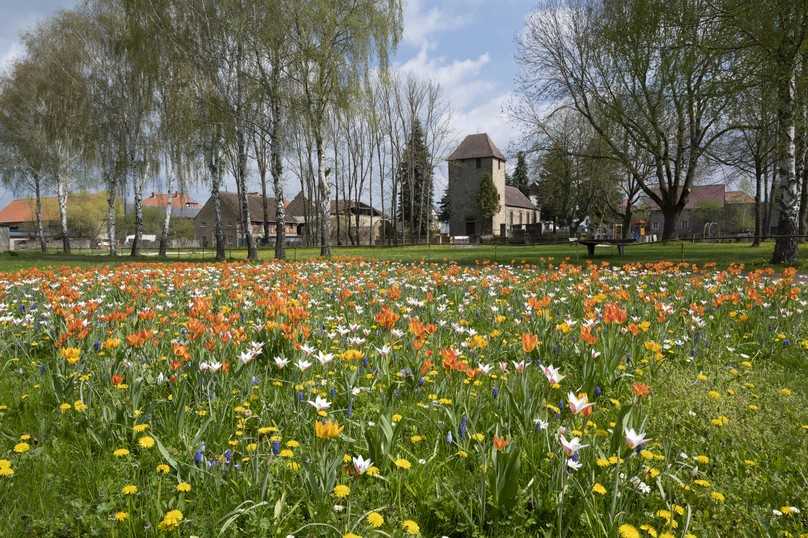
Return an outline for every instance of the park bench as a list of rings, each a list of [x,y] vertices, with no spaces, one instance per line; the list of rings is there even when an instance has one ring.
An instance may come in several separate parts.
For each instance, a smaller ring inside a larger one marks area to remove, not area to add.
[[[595,246],[616,246],[618,250],[618,253],[621,257],[624,253],[624,249],[626,245],[634,243],[635,239],[578,239],[576,242],[587,247],[587,253],[588,257],[593,257],[595,253]]]

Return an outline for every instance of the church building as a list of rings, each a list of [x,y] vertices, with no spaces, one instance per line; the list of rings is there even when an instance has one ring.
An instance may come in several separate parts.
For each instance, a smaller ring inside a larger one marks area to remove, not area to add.
[[[524,226],[537,223],[539,219],[539,210],[518,188],[505,185],[506,159],[486,133],[468,135],[448,158],[448,166],[449,232],[451,236],[468,236],[474,238],[483,235],[492,235],[500,237],[510,237],[514,230],[524,230]],[[499,211],[491,218],[483,218],[479,203],[480,182],[486,174],[490,176],[499,195]]]

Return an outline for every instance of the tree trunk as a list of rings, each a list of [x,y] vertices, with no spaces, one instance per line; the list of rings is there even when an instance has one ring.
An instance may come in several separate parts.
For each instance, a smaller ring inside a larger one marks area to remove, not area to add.
[[[38,240],[40,245],[40,249],[43,255],[47,253],[47,244],[45,236],[42,215],[41,183],[41,177],[37,174],[33,175],[35,190],[35,214]]]
[[[269,209],[267,193],[267,186],[266,175],[267,169],[266,164],[261,162],[261,159],[257,159],[262,195],[262,213],[263,221],[262,225],[263,237],[263,242],[268,245],[270,232],[269,231]]]
[[[755,180],[756,184],[755,189],[755,228],[754,237],[752,245],[754,247],[759,246],[761,242],[762,212],[761,203],[762,178],[763,174],[760,159],[755,158]]]
[[[134,238],[131,249],[131,256],[139,256],[141,253],[141,246],[144,220],[143,222],[143,187],[145,182],[143,178],[136,178],[134,182],[134,200],[135,222],[135,231]]]
[[[67,210],[68,194],[66,186],[64,181],[60,175],[57,175],[56,179],[57,185],[57,195],[60,217],[60,224],[63,248],[63,253],[68,255],[71,253],[71,249],[68,226],[68,215]]]
[[[159,256],[164,258],[167,257],[167,250],[168,246],[171,216],[172,216],[173,199],[170,195],[171,190],[170,187],[171,184],[169,180],[169,186],[168,190],[169,194],[168,203],[166,207],[159,245]]]
[[[778,109],[778,142],[777,146],[778,173],[780,186],[778,200],[778,236],[776,240],[772,260],[772,264],[793,263],[797,258],[797,242],[795,236],[798,226],[798,199],[797,195],[798,181],[796,176],[794,103],[795,89],[795,66],[790,66],[788,77],[779,90]]]
[[[320,205],[319,209],[320,217],[320,255],[324,257],[331,257],[330,235],[330,206],[331,200],[330,185],[328,181],[328,176],[331,171],[323,171],[323,164],[324,157],[323,152],[323,143],[321,134],[316,131],[315,138],[318,182],[318,186],[320,193]]]
[[[280,115],[280,104],[277,98],[272,100],[273,118],[273,123],[271,131],[271,139],[270,156],[273,185],[276,203],[276,226],[275,259],[285,259],[285,200],[282,177],[283,171],[282,155],[280,146],[281,142],[280,123],[279,119]]]
[[[803,166],[801,172],[801,177],[798,177],[798,181],[801,183],[800,192],[799,221],[799,235],[804,236],[808,230],[808,166]],[[804,241],[804,238],[800,238],[800,242]]]
[[[244,136],[244,129],[241,127],[236,135],[237,141],[237,153],[236,180],[238,185],[241,210],[241,222],[245,241],[248,253],[248,260],[255,261],[258,259],[256,246],[252,230],[252,224],[246,182],[247,150]]]
[[[112,178],[107,185],[107,232],[109,244],[109,254],[114,257],[118,255],[118,250],[116,230],[117,226],[117,217],[115,205],[117,200],[118,188],[117,174],[114,172],[109,174]]]
[[[221,167],[215,155],[215,150],[211,149],[208,165],[211,176],[211,197],[214,203],[215,227],[216,261],[225,261],[225,239],[223,226],[220,194],[221,178],[222,178]]]
[[[675,208],[662,208],[663,218],[663,223],[662,242],[676,238],[676,227],[680,212]]]
[[[625,209],[623,214],[622,223],[622,239],[626,239],[630,238],[631,229],[632,211],[632,206],[630,198],[626,202]]]

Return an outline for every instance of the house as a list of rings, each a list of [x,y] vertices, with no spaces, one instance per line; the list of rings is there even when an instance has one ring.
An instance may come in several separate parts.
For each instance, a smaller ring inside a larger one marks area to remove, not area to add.
[[[227,192],[220,192],[221,213],[226,245],[241,246],[243,239],[243,232],[241,224],[241,209],[237,193]],[[212,247],[215,243],[215,205],[211,196],[194,217],[195,237],[204,248]],[[252,234],[258,240],[264,236],[263,201],[263,195],[256,193],[249,193],[247,197],[250,211]],[[285,228],[285,234],[287,241],[292,242],[297,241],[302,230],[302,220],[289,214],[287,209]],[[268,198],[268,221],[270,238],[276,235],[276,202],[274,198]]]
[[[725,184],[692,185],[688,198],[688,202],[679,217],[676,229],[677,235],[682,238],[730,236],[750,233],[754,228],[755,199],[744,191],[728,191]],[[639,204],[647,207],[649,215],[650,234],[662,235],[664,218],[662,211],[646,197]]]
[[[143,200],[143,207],[159,207],[163,208],[167,207],[170,200],[173,214],[178,208],[199,208],[201,204],[190,199],[186,194],[176,191],[172,194],[151,192],[151,195]]]
[[[74,192],[68,198],[68,227],[71,238],[79,238],[93,241],[103,236],[105,232],[105,222],[107,210],[106,194],[102,192]],[[37,229],[35,212],[36,202],[35,198],[22,198],[13,200],[0,211],[0,227],[8,228],[11,237],[16,240],[34,239],[37,234]],[[57,198],[53,196],[43,196],[41,200],[43,226],[46,238],[53,239],[61,234],[59,210]]]
[[[448,188],[449,210],[449,235],[475,237],[492,234],[501,237],[509,237],[517,230],[523,230],[523,226],[536,224],[539,220],[539,209],[518,188],[505,185],[506,159],[486,133],[468,135],[448,158],[449,182]],[[479,207],[479,193],[481,180],[486,175],[490,176],[499,195],[500,209],[492,218],[484,218]]]
[[[356,234],[358,220],[358,239],[361,244],[368,241],[370,233],[371,223],[373,227],[373,242],[383,239],[384,225],[388,220],[382,212],[361,201],[343,200],[330,200],[331,230],[332,240],[337,240],[337,220],[339,220],[339,230],[341,238],[347,241],[349,240],[349,227],[352,234]],[[300,192],[287,206],[287,214],[296,217],[304,224],[307,213],[310,216],[319,209]],[[303,229],[300,233],[306,233]]]

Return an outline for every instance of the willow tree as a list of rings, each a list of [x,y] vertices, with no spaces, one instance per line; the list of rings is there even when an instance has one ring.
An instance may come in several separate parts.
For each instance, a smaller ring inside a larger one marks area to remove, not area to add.
[[[331,109],[348,107],[352,97],[361,86],[361,82],[366,78],[374,60],[381,71],[387,70],[390,55],[398,44],[402,30],[402,9],[400,0],[310,0],[289,5],[294,31],[290,34],[295,52],[292,76],[299,90],[305,127],[310,133],[314,143],[317,187],[319,191],[319,231],[321,256],[330,257],[330,218],[331,190],[328,170],[325,164],[325,148],[326,122]]]
[[[45,139],[44,124],[36,94],[32,90],[34,86],[31,76],[35,67],[23,59],[13,65],[8,75],[0,81],[0,173],[5,184],[31,191],[34,195],[34,212],[37,237],[42,253],[46,253],[47,245],[43,222],[42,192],[45,182]]]
[[[27,59],[31,66],[31,91],[36,98],[44,135],[42,148],[45,152],[43,162],[43,172],[51,177],[56,187],[59,212],[60,232],[64,253],[69,254],[71,250],[68,223],[68,199],[71,188],[86,158],[87,114],[88,93],[81,74],[83,67],[83,43],[72,29],[81,23],[78,13],[67,11],[47,20],[23,38]]]

